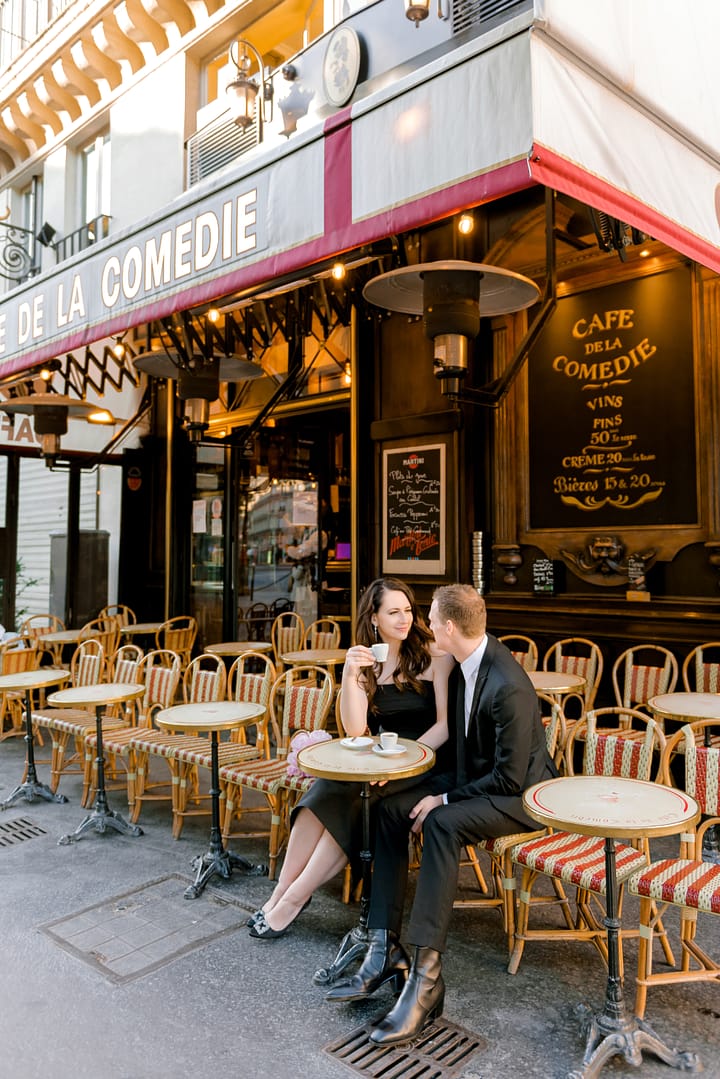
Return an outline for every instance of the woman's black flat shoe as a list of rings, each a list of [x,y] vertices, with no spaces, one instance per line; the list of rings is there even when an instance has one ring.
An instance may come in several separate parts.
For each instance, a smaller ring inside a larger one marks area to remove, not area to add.
[[[275,930],[270,927],[266,921],[264,915],[256,921],[254,925],[250,928],[249,935],[254,938],[263,940],[276,939],[282,937],[288,932],[289,926],[279,930]]]

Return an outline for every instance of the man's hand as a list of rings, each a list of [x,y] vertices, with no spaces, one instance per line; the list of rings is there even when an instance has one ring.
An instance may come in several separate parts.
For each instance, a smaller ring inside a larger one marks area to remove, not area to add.
[[[409,814],[410,818],[414,822],[411,827],[411,831],[417,835],[421,832],[425,819],[432,810],[443,804],[442,795],[428,795],[415,805]]]

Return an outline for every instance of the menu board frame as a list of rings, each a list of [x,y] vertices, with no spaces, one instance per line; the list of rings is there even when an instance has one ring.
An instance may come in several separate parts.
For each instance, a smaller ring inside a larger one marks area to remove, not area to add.
[[[538,547],[549,559],[565,559],[567,551],[578,551],[596,535],[613,535],[619,537],[626,555],[652,548],[660,559],[671,560],[684,546],[707,539],[708,502],[707,493],[708,460],[704,447],[711,429],[707,403],[711,389],[708,374],[698,361],[700,324],[694,313],[683,337],[686,357],[691,364],[695,384],[693,417],[685,434],[694,453],[694,467],[688,470],[687,482],[693,486],[696,499],[694,520],[669,518],[639,523],[629,513],[626,520],[619,520],[616,513],[610,521],[604,509],[596,513],[587,513],[573,526],[557,517],[557,524],[548,522],[543,528],[533,523],[532,502],[539,494],[532,490],[529,462],[530,449],[529,426],[532,409],[552,407],[553,398],[549,386],[541,402],[529,392],[527,366],[519,382],[517,444],[519,466],[515,475],[521,511],[518,521],[518,536],[521,543]],[[685,261],[669,259],[666,263],[645,272],[629,272],[624,268],[616,275],[606,274],[591,286],[588,279],[563,293],[565,297],[587,294],[603,310],[603,288],[661,274],[684,283],[687,307],[697,312],[698,277]],[[506,487],[509,477],[500,470],[496,481]],[[672,395],[672,386],[665,386],[665,394]]]
[[[446,443],[438,441],[419,441],[399,446],[391,445],[382,449],[382,572],[403,576],[411,575],[436,576],[445,574],[447,534],[446,510],[447,492],[446,467]],[[432,545],[423,550],[406,544],[400,547],[392,545],[398,541],[397,499],[399,487],[404,488],[412,499],[417,499],[431,519],[431,532],[425,537],[432,540]],[[425,469],[419,476],[429,473],[431,490],[421,481],[409,486],[409,474],[418,467]],[[413,458],[419,460],[419,466],[407,463]]]

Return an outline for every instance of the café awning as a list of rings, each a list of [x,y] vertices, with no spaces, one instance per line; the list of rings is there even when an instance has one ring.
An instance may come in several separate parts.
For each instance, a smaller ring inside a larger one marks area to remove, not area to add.
[[[277,279],[303,279],[309,266],[535,184],[549,185],[650,234],[720,273],[720,67],[711,52],[720,35],[720,6],[713,0],[695,0],[692,17],[681,17],[671,0],[607,0],[600,6],[584,0],[536,0],[535,7],[405,73],[279,144],[264,147],[188,191],[154,217],[113,236],[8,294],[0,311],[0,376],[149,321],[232,294],[247,293]]]

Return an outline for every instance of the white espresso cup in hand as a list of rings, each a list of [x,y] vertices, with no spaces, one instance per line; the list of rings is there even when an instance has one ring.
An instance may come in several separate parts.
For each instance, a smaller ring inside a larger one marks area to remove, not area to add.
[[[381,663],[386,661],[388,657],[389,645],[383,642],[379,642],[371,645],[371,650],[376,661]]]
[[[387,751],[391,751],[397,748],[398,738],[398,733],[383,731],[380,735],[380,743],[383,750]]]

